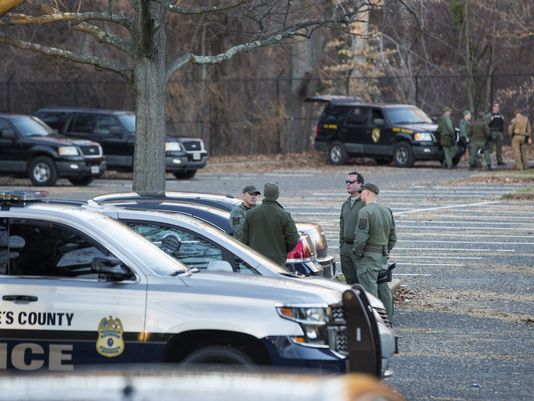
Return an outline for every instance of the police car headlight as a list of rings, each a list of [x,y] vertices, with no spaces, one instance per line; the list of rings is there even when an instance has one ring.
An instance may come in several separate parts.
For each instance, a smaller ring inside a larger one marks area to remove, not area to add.
[[[171,152],[180,151],[183,149],[182,145],[178,142],[166,142],[165,145],[165,151],[167,152]]]
[[[432,137],[430,133],[415,133],[414,138],[417,141],[432,141]]]
[[[292,337],[292,340],[297,343],[308,346],[323,347],[328,347],[328,338],[326,325],[329,320],[328,308],[323,307],[289,306],[276,307],[278,312],[281,317],[297,322],[301,326],[304,335]]]
[[[80,154],[77,147],[73,146],[62,146],[58,148],[58,154],[62,156],[76,156],[80,155]]]

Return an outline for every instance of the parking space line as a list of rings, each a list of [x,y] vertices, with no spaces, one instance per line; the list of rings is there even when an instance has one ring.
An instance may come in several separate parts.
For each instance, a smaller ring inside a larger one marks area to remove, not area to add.
[[[475,252],[516,252],[516,249],[486,249],[480,248],[476,249],[470,248],[457,248],[451,249],[440,247],[442,248],[419,247],[397,247],[397,245],[394,249],[395,251],[399,250],[408,251],[406,250],[423,251],[421,250],[428,251],[445,251],[456,252],[460,251]]]
[[[395,216],[423,212],[434,211],[439,210],[452,209],[472,207],[478,206],[493,205],[501,203],[501,201],[484,201],[482,202],[457,204],[455,205],[447,205],[439,206],[431,208],[420,208],[402,212],[394,213]]]
[[[461,267],[465,266],[465,264],[457,263],[423,263],[411,262],[413,263],[407,262],[395,262],[400,266],[446,266]],[[392,273],[395,274],[397,273]]]
[[[517,225],[533,225],[534,228],[534,222],[505,222],[483,221],[485,222],[477,221],[472,221],[468,219],[464,219],[460,221],[470,224],[483,225],[489,225],[493,226],[498,225],[508,225],[512,224]],[[429,224],[458,224],[459,221],[451,220],[407,220],[399,219],[402,223],[406,223]],[[432,228],[431,226],[427,228]]]
[[[464,230],[478,230],[484,227],[472,227],[460,225],[455,226],[433,226],[425,227],[425,229],[439,229],[443,230],[444,229],[448,230],[452,229],[457,230],[461,229]],[[499,227],[498,231],[499,230],[526,231],[530,231],[534,230],[534,226],[528,226],[526,227]],[[397,228],[410,229],[421,229],[421,225],[404,225],[400,224],[395,226]]]

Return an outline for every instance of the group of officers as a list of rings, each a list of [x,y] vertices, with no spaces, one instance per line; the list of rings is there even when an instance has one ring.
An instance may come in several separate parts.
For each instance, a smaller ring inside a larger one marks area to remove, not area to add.
[[[397,241],[393,215],[390,209],[377,203],[379,188],[374,184],[364,182],[364,178],[359,172],[349,172],[344,183],[349,196],[342,206],[340,217],[340,251],[341,269],[347,283],[351,285],[358,283],[367,291],[381,300],[391,322],[393,317],[393,298],[388,282],[390,278],[388,274],[388,256]],[[236,238],[270,259],[285,266],[287,254],[296,246],[300,235],[294,222],[290,215],[277,200],[280,192],[277,183],[267,183],[264,187],[264,198],[261,205],[256,205],[260,192],[253,185],[247,185],[242,192],[242,202],[231,211],[230,222]]]
[[[464,111],[462,119],[459,124],[460,138],[468,146],[470,170],[479,167],[478,155],[482,152],[484,160],[487,169],[491,170],[491,155],[493,146],[495,146],[497,165],[506,165],[502,157],[502,148],[504,140],[505,122],[498,103],[493,103],[491,113],[478,112],[476,120],[471,121],[472,117],[470,110]],[[529,120],[517,107],[514,111],[515,116],[508,126],[508,134],[511,139],[511,144],[515,161],[515,167],[519,170],[524,170],[528,168],[528,162],[526,145],[532,143],[532,132]],[[444,167],[453,168],[453,159],[456,149],[454,142],[454,130],[450,116],[451,108],[445,107],[442,115],[438,121],[438,131],[440,135],[440,140],[444,153]]]

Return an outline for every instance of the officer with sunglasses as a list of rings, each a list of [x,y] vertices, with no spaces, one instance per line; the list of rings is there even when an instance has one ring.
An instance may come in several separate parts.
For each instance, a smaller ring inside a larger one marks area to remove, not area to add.
[[[359,173],[355,171],[348,173],[345,182],[345,188],[349,196],[342,205],[340,217],[340,253],[341,269],[347,283],[352,285],[358,282],[357,272],[356,268],[357,262],[353,249],[354,243],[355,230],[358,219],[358,212],[365,205],[361,200],[359,191],[364,182],[364,177]]]

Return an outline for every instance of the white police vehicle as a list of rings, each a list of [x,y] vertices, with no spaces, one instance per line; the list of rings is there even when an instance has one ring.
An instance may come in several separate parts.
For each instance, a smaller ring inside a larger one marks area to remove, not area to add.
[[[177,363],[212,363],[307,368],[336,372],[359,371],[380,376],[384,374],[377,323],[365,293],[357,288],[341,292],[302,281],[195,273],[122,224],[101,214],[75,206],[43,203],[34,193],[0,193],[0,370],[32,371],[41,369],[68,371],[85,364],[168,362]]]

